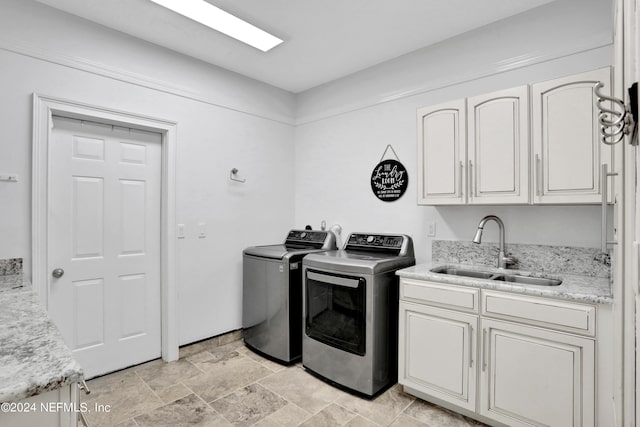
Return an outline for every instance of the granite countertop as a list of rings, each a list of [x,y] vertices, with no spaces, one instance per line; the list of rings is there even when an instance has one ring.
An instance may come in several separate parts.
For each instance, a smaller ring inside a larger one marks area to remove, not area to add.
[[[48,316],[47,312],[41,305],[38,297],[29,283],[20,275],[0,276],[0,402],[15,401],[43,393],[83,379],[83,370],[73,357],[60,332]]]
[[[540,274],[536,272],[508,269],[509,274],[534,275],[539,277],[560,278],[564,281],[559,286],[543,286],[507,283],[499,281],[435,273],[429,270],[439,267],[447,267],[467,269],[471,268],[489,272],[505,272],[505,270],[480,265],[460,264],[438,261],[421,264],[400,270],[396,274],[401,277],[422,280],[429,280],[449,284],[520,293],[537,296],[557,298],[582,302],[602,304],[613,304],[610,279],[606,277],[601,277],[571,274]]]

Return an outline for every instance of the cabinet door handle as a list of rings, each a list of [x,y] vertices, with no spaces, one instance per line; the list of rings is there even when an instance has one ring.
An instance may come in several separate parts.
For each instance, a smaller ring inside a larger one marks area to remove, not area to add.
[[[540,155],[536,153],[535,157],[536,169],[536,195],[538,196],[542,196],[542,172]]]
[[[608,165],[604,163],[601,167],[601,197],[602,195],[601,204],[601,250],[603,253],[607,252],[607,225],[608,195],[607,181]]]
[[[90,394],[91,392],[88,387],[84,379],[83,379],[77,384],[79,389],[84,390],[85,394]],[[84,413],[83,412],[79,412],[79,418],[82,423],[85,427],[91,427]],[[77,399],[78,399],[79,402],[79,396]]]
[[[459,164],[459,175],[458,179],[459,187],[459,192],[461,198],[464,194],[463,187],[463,173],[464,165],[462,161],[460,161]]]
[[[472,350],[473,344],[473,327],[470,323],[469,328],[469,368],[472,368],[473,364],[473,348]]]
[[[82,423],[85,427],[91,427],[87,419],[86,418],[85,414],[83,412],[79,412],[79,416]]]
[[[483,344],[482,342],[483,350],[483,354],[482,369],[483,373],[486,370],[487,366],[487,361],[488,357],[487,352],[488,347],[487,336],[487,329],[483,327]]]
[[[474,197],[476,196],[476,192],[475,181],[473,175],[473,165],[472,160],[468,160],[468,171],[469,179],[468,177],[469,187],[469,197]]]
[[[81,390],[84,390],[85,394],[87,394],[87,395],[91,393],[91,391],[88,387],[85,380],[83,379],[78,385]]]
[[[601,251],[606,254],[608,244],[617,244],[617,241],[607,241],[607,230],[608,202],[608,177],[615,176],[619,173],[608,173],[608,164],[602,164],[601,169],[601,207],[602,211],[601,216]]]

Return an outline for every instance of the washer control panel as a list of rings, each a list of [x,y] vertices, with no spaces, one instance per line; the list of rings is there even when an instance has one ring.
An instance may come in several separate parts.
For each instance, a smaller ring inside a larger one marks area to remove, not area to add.
[[[327,237],[328,232],[324,231],[302,230],[291,230],[288,235],[286,240],[289,241],[302,242],[319,243],[323,243]]]

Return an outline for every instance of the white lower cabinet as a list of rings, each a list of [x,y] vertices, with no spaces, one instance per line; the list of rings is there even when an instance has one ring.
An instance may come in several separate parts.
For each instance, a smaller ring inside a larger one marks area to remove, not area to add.
[[[595,413],[595,373],[594,340],[560,333],[544,329],[488,319],[482,319],[482,363],[479,392],[480,396],[479,413],[484,416],[511,426],[530,426],[534,425],[557,426],[593,426]]]
[[[596,342],[593,324],[596,314],[594,305],[529,296],[409,279],[400,279],[398,382],[410,393],[494,425],[523,426],[556,426],[587,427],[596,425]],[[470,291],[480,295],[482,308],[464,298]],[[568,324],[572,329],[581,333],[567,333]]]
[[[410,387],[472,411],[476,409],[476,332],[478,328],[478,316],[464,313],[405,302],[400,302],[400,314],[399,382],[404,385]]]
[[[78,427],[78,417],[81,409],[79,400],[77,383],[72,383],[50,391],[15,402],[4,403],[3,411],[0,414],[0,426],[5,427]]]

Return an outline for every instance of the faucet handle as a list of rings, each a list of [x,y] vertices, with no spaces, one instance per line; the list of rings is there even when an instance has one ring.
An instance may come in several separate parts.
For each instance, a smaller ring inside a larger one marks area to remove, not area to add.
[[[514,267],[519,265],[519,260],[516,258],[510,255],[508,256],[503,257],[504,263],[505,261],[506,266],[512,266]]]
[[[611,258],[610,254],[602,252],[598,252],[594,257],[594,260],[603,264],[610,267],[611,265]]]

